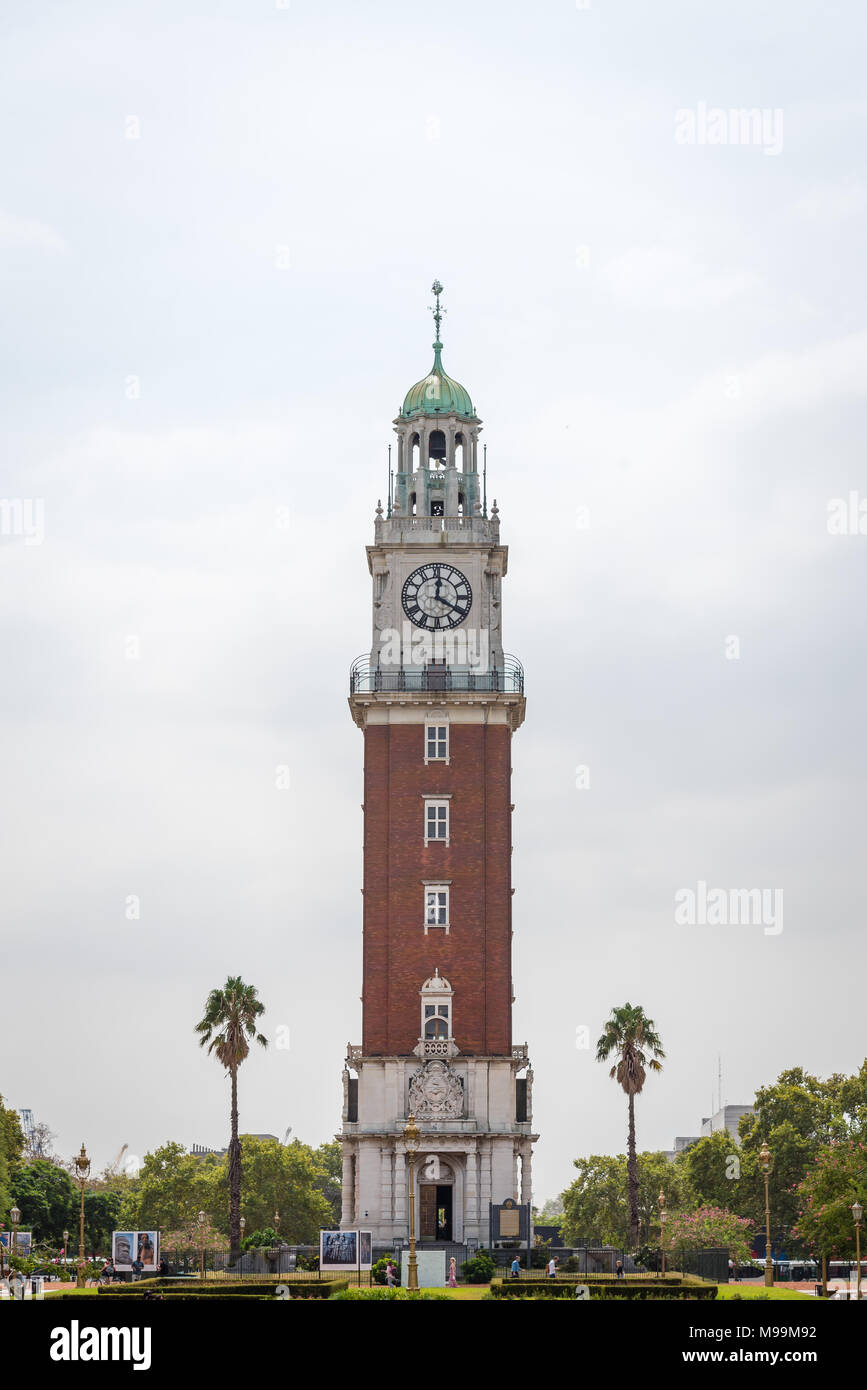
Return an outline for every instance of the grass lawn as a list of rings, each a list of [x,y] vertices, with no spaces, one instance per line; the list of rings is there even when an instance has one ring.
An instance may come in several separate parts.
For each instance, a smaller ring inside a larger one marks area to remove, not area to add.
[[[815,1301],[812,1295],[797,1290],[777,1286],[772,1288],[760,1286],[730,1284],[718,1286],[717,1298],[723,1300],[737,1299],[738,1295],[745,1300],[766,1299],[770,1300],[804,1300]]]
[[[46,1297],[61,1297],[67,1294],[74,1294],[79,1296],[86,1295],[98,1296],[98,1287],[92,1287],[78,1288],[74,1285],[65,1284],[53,1287],[46,1285],[44,1291]]]

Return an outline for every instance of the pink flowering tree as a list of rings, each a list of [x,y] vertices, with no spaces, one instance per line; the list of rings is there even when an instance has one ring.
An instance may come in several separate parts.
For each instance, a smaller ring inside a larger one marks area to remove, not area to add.
[[[867,1143],[850,1139],[831,1143],[819,1149],[809,1171],[796,1188],[799,1211],[794,1233],[814,1255],[846,1257],[855,1253],[855,1226],[851,1208],[856,1198],[867,1211]],[[866,1245],[862,1239],[862,1255]]]
[[[727,1209],[713,1206],[706,1206],[694,1211],[672,1214],[667,1223],[666,1245],[675,1252],[709,1248],[726,1249],[730,1258],[738,1264],[747,1263],[751,1258],[751,1241],[754,1224],[750,1219],[738,1216]]]

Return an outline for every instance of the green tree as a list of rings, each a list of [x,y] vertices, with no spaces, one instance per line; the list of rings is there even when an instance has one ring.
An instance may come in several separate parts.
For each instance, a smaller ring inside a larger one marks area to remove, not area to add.
[[[57,1164],[45,1159],[37,1159],[27,1163],[19,1163],[12,1176],[12,1196],[21,1212],[21,1229],[31,1229],[34,1241],[48,1241],[60,1247],[64,1228],[78,1232],[80,1192],[69,1174]]]
[[[617,1059],[609,1072],[628,1097],[628,1128],[627,1185],[629,1212],[629,1242],[632,1249],[638,1245],[640,1220],[638,1198],[639,1185],[635,1133],[635,1096],[642,1092],[648,1070],[660,1071],[664,1051],[653,1021],[646,1016],[642,1008],[628,1004],[613,1009],[597,1044],[596,1061],[605,1062],[614,1055]]]
[[[123,1195],[118,1220],[118,1229],[147,1229],[178,1230],[195,1225],[198,1211],[204,1209],[216,1226],[220,1217],[224,1228],[226,1223],[225,1181],[221,1181],[223,1167],[217,1155],[195,1155],[188,1153],[183,1145],[170,1141],[145,1156],[138,1176]]]
[[[848,1257],[855,1254],[855,1235],[852,1205],[857,1199],[867,1210],[867,1145],[858,1140],[847,1139],[824,1146],[814,1157],[810,1170],[799,1184],[795,1195],[797,1210],[795,1233],[812,1255]]]
[[[258,1000],[256,988],[245,984],[241,977],[229,977],[223,989],[214,989],[208,997],[204,1015],[194,1029],[200,1036],[200,1046],[207,1046],[208,1054],[214,1053],[229,1075],[231,1084],[231,1134],[228,1152],[229,1186],[229,1236],[232,1255],[236,1260],[240,1252],[241,1178],[241,1150],[238,1132],[237,1076],[239,1068],[249,1055],[249,1040],[253,1039],[263,1047],[267,1046],[267,1038],[257,1031],[257,1021],[264,1011],[264,1005]]]
[[[562,1196],[564,1211],[562,1230],[566,1245],[584,1241],[634,1249],[659,1234],[659,1192],[664,1189],[668,1212],[693,1207],[694,1201],[685,1170],[676,1163],[670,1163],[663,1152],[637,1153],[639,1241],[631,1243],[628,1205],[625,1196],[627,1185],[627,1155],[593,1156],[573,1161],[579,1175]]]
[[[685,1173],[691,1190],[699,1205],[730,1209],[742,1215],[749,1214],[745,1208],[752,1205],[754,1195],[752,1178],[754,1170],[750,1156],[742,1154],[737,1143],[726,1130],[718,1130],[700,1140],[676,1158],[676,1166]]]
[[[24,1149],[25,1141],[16,1110],[5,1108],[2,1096],[0,1096],[0,1220],[7,1220],[13,1201],[11,1184],[13,1171],[21,1156]]]
[[[320,1227],[329,1227],[333,1219],[331,1204],[319,1187],[323,1172],[312,1149],[297,1139],[284,1146],[275,1139],[259,1139],[244,1134],[242,1145],[242,1166],[244,1190],[244,1211],[247,1227],[255,1230],[273,1226],[274,1212],[279,1212],[279,1236],[290,1245],[317,1241]],[[230,1181],[227,1169],[224,1169],[226,1180]]]
[[[764,1229],[764,1183],[758,1157],[762,1143],[766,1141],[773,1157],[768,1187],[772,1232],[789,1232],[799,1217],[796,1190],[809,1171],[819,1152],[834,1142],[867,1141],[867,1061],[854,1076],[835,1074],[824,1080],[798,1067],[783,1072],[774,1084],[757,1090],[753,1115],[742,1116],[739,1127],[742,1155],[741,1201],[738,1209],[754,1219]]]
[[[585,1241],[595,1244],[611,1244],[623,1248],[628,1241],[628,1213],[624,1195],[626,1188],[626,1156],[590,1155],[573,1161],[579,1175],[563,1194],[564,1216],[562,1230],[565,1243],[571,1245]]]
[[[123,1199],[119,1192],[86,1190],[84,1198],[85,1226],[85,1243],[89,1253],[109,1253],[111,1248],[111,1235],[114,1230],[119,1229],[118,1220]]]
[[[667,1241],[673,1252],[712,1248],[728,1250],[730,1258],[738,1264],[748,1263],[751,1258],[751,1243],[753,1224],[750,1220],[725,1209],[709,1206],[690,1212],[674,1213],[667,1224]]]
[[[342,1213],[342,1147],[339,1141],[335,1140],[320,1145],[313,1151],[314,1159],[321,1175],[315,1180],[315,1185],[328,1202],[330,1210],[329,1226],[339,1227]]]

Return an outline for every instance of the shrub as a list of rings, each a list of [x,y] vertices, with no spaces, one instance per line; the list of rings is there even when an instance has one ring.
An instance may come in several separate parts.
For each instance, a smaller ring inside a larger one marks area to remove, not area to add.
[[[463,1263],[461,1267],[462,1275],[466,1282],[472,1284],[478,1284],[489,1283],[495,1274],[496,1268],[495,1264],[489,1253],[485,1251],[479,1251],[475,1257]]]
[[[371,1274],[373,1282],[378,1285],[386,1285],[386,1267],[390,1260],[394,1267],[395,1274],[394,1275],[396,1285],[400,1286],[400,1267],[397,1261],[394,1257],[383,1257],[372,1266]]]
[[[412,1291],[401,1288],[385,1288],[361,1289],[355,1288],[336,1293],[332,1298],[341,1301],[452,1301],[447,1294],[425,1291]]]

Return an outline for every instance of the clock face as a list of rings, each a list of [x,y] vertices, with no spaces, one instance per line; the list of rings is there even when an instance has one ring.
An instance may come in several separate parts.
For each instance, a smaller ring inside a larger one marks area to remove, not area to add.
[[[402,590],[402,603],[404,611],[414,625],[427,630],[443,630],[455,627],[465,619],[470,610],[472,599],[471,587],[465,575],[448,563],[432,562],[416,569],[407,577]]]

